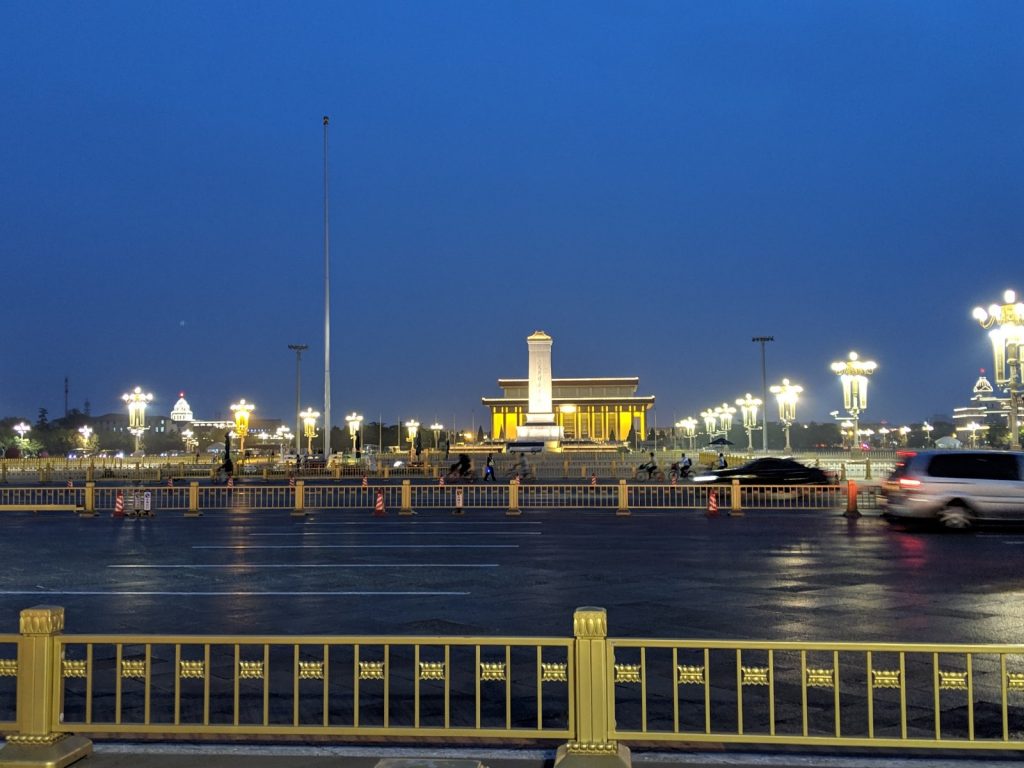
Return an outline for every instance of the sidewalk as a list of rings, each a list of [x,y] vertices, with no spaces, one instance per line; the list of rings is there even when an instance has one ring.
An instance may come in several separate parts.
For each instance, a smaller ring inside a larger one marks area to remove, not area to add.
[[[275,768],[373,768],[382,760],[388,760],[391,768],[468,768],[478,762],[489,768],[549,768],[554,761],[555,750],[496,750],[492,748],[370,747],[308,747],[277,745],[257,746],[97,743],[91,756],[75,764],[80,768]],[[889,754],[843,756],[730,751],[726,752],[636,752],[632,754],[632,764],[638,768],[1008,768],[1021,765],[1016,753],[998,754],[991,757],[977,755],[921,754],[905,757]]]

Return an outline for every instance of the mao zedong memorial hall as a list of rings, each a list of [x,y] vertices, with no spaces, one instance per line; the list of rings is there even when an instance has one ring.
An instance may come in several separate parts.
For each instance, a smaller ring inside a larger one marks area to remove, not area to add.
[[[647,412],[654,406],[655,396],[638,396],[639,379],[635,377],[552,378],[552,338],[541,330],[527,338],[529,352],[528,377],[524,379],[498,379],[498,385],[503,391],[502,397],[483,397],[482,402],[491,412],[491,434],[514,450],[517,445],[543,444],[549,450],[578,446],[594,447],[625,441],[632,430],[642,436],[646,434]]]

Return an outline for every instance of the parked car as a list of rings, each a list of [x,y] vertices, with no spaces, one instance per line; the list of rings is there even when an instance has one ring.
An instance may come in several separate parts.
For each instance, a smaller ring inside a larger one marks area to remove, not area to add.
[[[961,450],[929,450],[917,452],[900,452],[895,470],[882,485],[883,501],[886,516],[892,521],[933,521],[951,529],[965,529],[983,521],[1024,522],[1024,452]]]
[[[694,482],[711,483],[729,483],[733,480],[738,480],[741,484],[764,485],[831,484],[835,482],[834,476],[822,469],[808,466],[789,458],[765,457],[755,459],[741,466],[708,471],[697,474],[694,478]]]
[[[107,449],[103,449],[96,454],[97,458],[124,458],[124,451],[120,450]]]
[[[92,456],[92,450],[81,448],[74,448],[67,454],[67,458],[72,460],[79,459],[83,459]]]

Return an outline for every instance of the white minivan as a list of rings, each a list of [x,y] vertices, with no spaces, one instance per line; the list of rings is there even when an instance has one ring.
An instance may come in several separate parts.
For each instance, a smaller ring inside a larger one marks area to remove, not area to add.
[[[896,468],[882,486],[883,498],[887,516],[893,520],[923,519],[936,521],[948,528],[963,529],[982,521],[1003,522],[1024,522],[1024,453],[1007,451],[952,450],[948,451],[929,450],[917,452],[900,452]]]

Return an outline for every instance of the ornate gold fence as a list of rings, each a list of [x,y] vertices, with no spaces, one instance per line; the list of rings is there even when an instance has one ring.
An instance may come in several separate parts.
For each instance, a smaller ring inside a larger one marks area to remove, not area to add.
[[[661,639],[609,639],[604,608],[579,608],[574,614],[571,638],[509,637],[63,635],[63,608],[42,606],[21,612],[21,635],[0,635],[0,650],[17,646],[17,657],[0,657],[0,682],[15,677],[16,691],[0,685],[0,713],[11,713],[17,700],[16,720],[0,720],[10,737],[0,756],[0,766],[16,759],[55,764],[88,753],[88,736],[247,737],[408,738],[437,743],[454,739],[502,741],[565,741],[558,758],[600,755],[629,765],[627,742],[701,743],[887,749],[1024,750],[1024,645],[989,645],[712,641]]]

